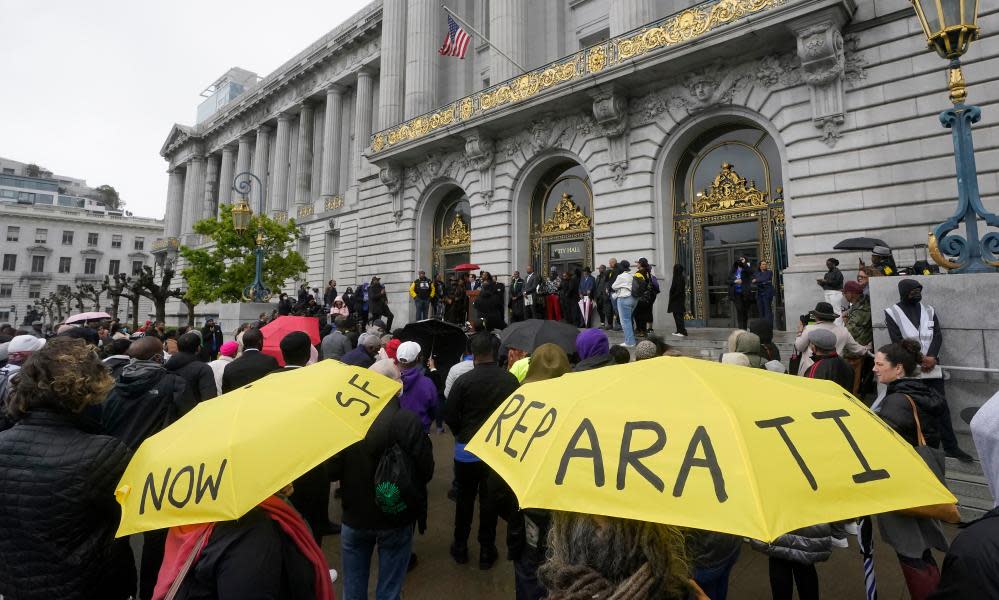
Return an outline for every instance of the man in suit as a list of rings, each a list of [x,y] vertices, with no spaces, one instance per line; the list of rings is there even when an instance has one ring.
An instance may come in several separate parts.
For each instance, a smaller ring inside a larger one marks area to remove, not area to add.
[[[539,282],[537,274],[534,271],[533,266],[529,264],[526,268],[527,277],[524,281],[523,291],[524,297],[524,318],[529,319],[536,318],[534,307],[535,296]]]
[[[251,383],[278,369],[279,365],[276,359],[261,352],[263,345],[263,335],[258,328],[251,328],[243,333],[244,354],[232,362],[224,369],[222,381],[222,390],[223,394]]]

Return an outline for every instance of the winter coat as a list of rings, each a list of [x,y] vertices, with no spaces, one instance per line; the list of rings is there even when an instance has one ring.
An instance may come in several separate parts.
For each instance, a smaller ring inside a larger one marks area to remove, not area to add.
[[[101,415],[104,431],[118,439],[133,451],[147,438],[175,421],[194,407],[186,391],[186,383],[179,375],[169,372],[160,364],[150,361],[136,361],[125,368],[103,404]]]
[[[131,362],[130,356],[122,355],[113,355],[104,359],[103,362],[110,371],[112,379],[116,380],[120,375],[123,368]]]
[[[852,366],[845,360],[834,353],[829,355],[822,355],[819,357],[813,357],[816,361],[806,372],[806,376],[813,379],[820,379],[832,381],[841,386],[844,390],[848,391],[852,390],[855,376],[855,372]]]
[[[329,314],[332,319],[334,319],[338,316],[342,316],[347,317],[351,313],[341,296],[337,296],[330,305]],[[336,304],[339,303],[339,306]]]
[[[276,359],[253,348],[247,348],[240,357],[234,360],[224,369],[222,377],[222,393],[226,393],[244,386],[257,380],[278,369],[279,365]]]
[[[418,417],[410,411],[402,409],[397,398],[390,401],[374,420],[363,440],[346,448],[327,462],[330,481],[341,481],[343,514],[342,522],[353,529],[381,530],[396,528],[419,522],[421,532],[426,528],[426,484],[432,479],[434,468],[433,450],[429,439],[424,432]],[[390,516],[383,512],[375,503],[375,472],[384,452],[397,443],[405,455],[410,457],[414,484],[422,490],[421,505],[397,515]]]
[[[686,311],[686,277],[681,274],[673,278],[668,294],[668,301],[667,312],[684,314]]]
[[[812,564],[827,560],[831,554],[832,542],[831,528],[829,524],[819,524],[796,530],[781,536],[769,544],[758,540],[750,540],[751,546],[755,549],[769,556],[802,564]]]
[[[384,310],[387,304],[386,291],[385,286],[379,282],[379,283],[370,284],[368,288],[369,310],[372,315],[380,315],[384,313]]]
[[[613,297],[619,299],[629,297],[631,297],[631,292],[632,282],[634,275],[628,271],[622,271],[615,279],[612,285],[613,292]]]
[[[832,267],[824,276],[821,281],[820,285],[824,290],[831,291],[840,291],[843,289],[844,281],[844,277],[841,271],[836,267]]]
[[[918,441],[915,419],[912,408],[906,395],[911,397],[917,408],[920,426],[927,444],[936,448],[940,442],[940,436],[937,424],[941,418],[946,418],[946,410],[944,398],[920,379],[905,378],[888,383],[886,394],[877,411],[881,418],[909,443],[915,447]]]
[[[862,295],[860,299],[849,307],[844,320],[844,325],[858,343],[865,345],[870,345],[873,341],[873,332],[870,296]]]
[[[324,304],[328,306],[332,305],[335,299],[339,297],[336,287],[327,286],[324,293]]]
[[[222,395],[222,380],[224,371],[228,364],[234,361],[233,357],[220,355],[218,359],[212,361],[206,364],[213,370],[218,395]]]
[[[356,366],[363,368],[369,368],[374,362],[374,358],[368,354],[367,350],[363,346],[359,345],[345,355],[339,360],[345,364]]]
[[[38,410],[28,414],[9,430],[0,433],[0,534],[0,596],[14,600],[87,600],[108,598],[107,587],[117,576],[110,569],[112,538],[119,523],[120,509],[113,493],[131,456],[124,444],[110,436],[94,434],[96,427],[75,415]]]
[[[802,355],[797,375],[803,375],[814,362],[809,347],[808,336],[814,329],[826,329],[832,332],[836,337],[836,353],[841,356],[867,355],[867,347],[858,343],[845,327],[828,321],[821,321],[817,323],[810,324],[804,328],[802,334],[795,339],[795,349]]]
[[[322,359],[334,359],[339,360],[352,350],[351,344],[346,335],[338,330],[334,330],[322,339],[320,348]]]
[[[504,302],[503,295],[495,282],[491,281],[482,286],[474,305],[480,317],[486,319],[486,325],[488,329],[502,329],[505,327],[504,310]]]
[[[417,414],[420,418],[424,431],[428,431],[437,411],[438,401],[438,391],[434,383],[423,373],[421,368],[416,367],[401,370],[402,392],[400,396],[400,406],[405,409]]]
[[[445,408],[445,420],[458,443],[467,443],[492,414],[520,385],[516,377],[495,363],[477,363],[471,371],[461,376],[452,386]]]
[[[186,406],[192,406],[202,401],[216,397],[218,393],[215,382],[214,372],[206,363],[198,360],[196,356],[189,353],[179,352],[170,357],[164,366],[168,372],[176,373],[186,382],[185,397]]]
[[[752,293],[751,281],[753,276],[753,272],[751,267],[746,264],[738,268],[733,268],[728,278],[729,292],[730,300],[735,301],[740,298],[743,300],[751,299]],[[740,283],[736,283],[737,279]]]
[[[764,362],[761,355],[762,351],[760,340],[758,335],[748,332],[742,332],[737,336],[734,350],[732,351],[744,354],[748,359],[752,368],[762,368]]]
[[[969,524],[952,542],[943,563],[940,582],[935,593],[930,596],[930,600],[962,600],[970,598],[999,598],[999,571],[996,567],[999,562],[999,508],[995,508],[979,519]]]
[[[255,508],[239,519],[217,522],[209,539],[185,578],[177,593],[176,600],[203,600],[213,598],[280,598],[284,600],[315,600],[314,568],[292,540],[264,510]]]

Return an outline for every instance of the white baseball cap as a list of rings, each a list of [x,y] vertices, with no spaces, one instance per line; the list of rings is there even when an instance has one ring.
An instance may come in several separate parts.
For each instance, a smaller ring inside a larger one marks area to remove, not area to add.
[[[8,354],[12,354],[20,352],[34,352],[40,350],[45,346],[46,340],[30,335],[21,335],[13,338],[10,342],[8,348]]]
[[[411,341],[404,342],[398,347],[396,355],[397,360],[402,363],[410,363],[414,362],[418,359],[422,349],[418,343]]]

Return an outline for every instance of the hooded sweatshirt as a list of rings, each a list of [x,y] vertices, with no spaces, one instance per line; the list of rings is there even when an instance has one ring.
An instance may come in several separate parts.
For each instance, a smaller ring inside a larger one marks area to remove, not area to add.
[[[329,313],[332,317],[339,315],[346,317],[349,316],[349,309],[345,304],[341,295],[337,295],[332,303]]]
[[[761,344],[759,336],[753,333],[747,332],[740,332],[735,341],[735,345],[734,352],[741,353],[745,355],[748,359],[751,367],[756,368],[762,368],[763,362],[766,362],[762,359],[761,352]]]
[[[104,403],[102,413],[102,424],[107,434],[118,438],[133,451],[147,438],[156,433],[190,410],[191,406],[185,404],[185,381],[177,375],[168,372],[161,364],[151,361],[136,361],[123,368],[120,376]]]
[[[437,389],[433,382],[423,374],[422,369],[418,367],[402,369],[401,376],[403,387],[400,399],[401,408],[414,412],[420,417],[424,432],[428,431],[437,410]]]
[[[605,333],[601,329],[592,328],[583,330],[577,337],[575,344],[579,362],[574,368],[574,372],[584,371],[615,364],[609,353],[609,341]]]

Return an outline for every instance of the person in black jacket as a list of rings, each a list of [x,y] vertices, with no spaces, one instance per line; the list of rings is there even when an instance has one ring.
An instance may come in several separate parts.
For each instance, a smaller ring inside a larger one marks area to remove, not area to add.
[[[110,343],[110,355],[104,358],[103,362],[107,366],[111,373],[112,379],[116,380],[125,366],[129,364],[130,360],[129,356],[126,354],[131,344],[130,340],[122,338],[114,340]]]
[[[223,394],[242,387],[278,369],[279,365],[275,358],[261,352],[263,345],[264,336],[258,328],[251,328],[244,332],[243,339],[244,350],[242,355],[227,365],[223,372],[222,389]]]
[[[197,332],[187,332],[178,339],[178,352],[172,356],[165,364],[166,370],[180,376],[186,382],[184,404],[192,407],[202,401],[213,398],[219,394],[212,369],[204,362],[198,359],[197,354],[201,348],[201,339]]]
[[[454,538],[450,551],[456,563],[463,564],[468,561],[467,541],[470,533],[476,496],[479,496],[479,523],[478,540],[480,544],[479,567],[489,570],[499,556],[495,543],[497,519],[495,507],[490,501],[486,483],[492,471],[486,464],[465,450],[465,445],[491,415],[519,386],[518,378],[497,365],[491,336],[477,335],[471,338],[470,347],[474,363],[473,369],[459,378],[453,385],[445,407],[445,421],[455,436],[454,462],[455,482],[457,487]]]
[[[747,327],[749,313],[752,302],[752,290],[751,286],[752,274],[752,269],[746,257],[739,257],[733,265],[728,279],[729,295],[735,309],[737,325],[738,329],[746,329]]]
[[[842,273],[838,268],[839,260],[835,258],[828,258],[826,264],[828,271],[822,278],[816,280],[817,283],[824,291],[825,300],[831,304],[836,315],[840,314],[843,308],[843,296],[842,291],[844,283],[844,277]]]
[[[431,444],[416,413],[400,408],[398,396],[391,400],[376,418],[362,441],[347,448],[327,462],[330,480],[341,482],[343,514],[341,541],[344,581],[344,597],[348,599],[367,598],[372,553],[377,545],[379,558],[377,592],[377,598],[399,598],[412,552],[414,524],[422,534],[426,528],[426,485],[433,476],[434,464]],[[422,493],[417,506],[407,508],[402,513],[391,515],[383,512],[376,502],[375,493],[376,470],[385,452],[397,445],[409,460],[414,486]],[[373,371],[398,380],[398,372],[390,360],[381,360],[372,367]]]
[[[202,329],[202,334],[203,346],[210,361],[218,358],[218,354],[224,341],[223,333],[220,326],[215,323],[214,319],[208,319],[205,325]]]
[[[504,301],[502,289],[489,272],[483,271],[480,276],[482,281],[479,294],[474,304],[480,318],[484,319],[487,331],[504,329],[506,325],[504,317]]]
[[[814,363],[805,373],[805,377],[815,379],[821,379],[833,381],[839,385],[846,391],[850,391],[853,385],[854,371],[850,364],[836,353],[836,335],[831,331],[824,329],[815,329],[808,333],[808,339]]]
[[[18,422],[0,436],[0,597],[21,600],[59,600],[124,599],[135,594],[135,572],[127,540],[115,545],[113,536],[120,520],[120,508],[113,494],[131,456],[127,447],[114,437],[97,434],[98,428],[80,416],[83,410],[102,401],[113,382],[91,347],[79,339],[55,338],[29,358],[17,374],[10,407]]]
[[[388,303],[386,288],[381,282],[379,277],[375,276],[372,279],[368,288],[368,294],[371,320],[380,318],[384,318],[386,322],[386,331],[391,331],[394,315],[389,308]]]
[[[684,317],[686,313],[686,278],[684,272],[684,268],[682,264],[676,263],[673,269],[673,275],[668,294],[668,302],[667,311],[673,315],[676,330],[673,335],[681,337],[687,336]]]

